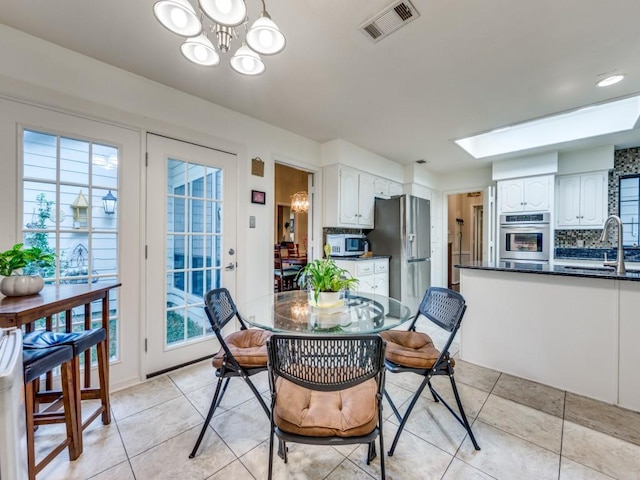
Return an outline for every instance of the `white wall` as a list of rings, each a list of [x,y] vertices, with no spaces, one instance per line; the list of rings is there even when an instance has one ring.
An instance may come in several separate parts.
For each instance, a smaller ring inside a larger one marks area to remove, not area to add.
[[[144,225],[144,180],[140,178],[146,130],[220,149],[237,154],[239,163],[238,222],[238,276],[237,301],[241,302],[252,296],[266,294],[272,289],[272,244],[267,239],[273,238],[273,213],[274,158],[287,159],[288,163],[314,167],[320,165],[320,145],[314,141],[105,64],[4,26],[0,25],[0,62],[2,69],[0,76],[0,96],[42,106],[55,111],[68,112],[74,116],[103,120],[108,123],[123,125],[138,135],[137,147],[130,160],[136,167],[135,182],[123,182],[119,203],[122,225]],[[0,177],[0,222],[9,228],[0,229],[0,249],[9,248],[16,240],[19,234],[16,129],[17,115],[4,110],[2,114],[2,138],[6,141],[0,142],[0,163],[3,173]],[[128,311],[122,314],[132,321],[144,320],[144,288],[135,305],[127,305]],[[250,158],[260,156],[265,163],[264,178],[250,175]],[[267,205],[254,205],[249,202],[251,188],[266,192]],[[138,253],[146,239],[140,239],[137,244],[128,246]],[[249,215],[256,215],[256,229],[249,229]],[[143,286],[143,275],[127,280]],[[137,337],[139,343],[133,346],[136,356],[141,348],[142,339]],[[142,272],[145,262],[138,256],[138,267]]]
[[[398,182],[403,182],[403,166],[388,159],[345,141],[341,139],[337,139],[322,144],[322,165],[325,166],[338,163],[360,169],[377,176],[383,177]]]

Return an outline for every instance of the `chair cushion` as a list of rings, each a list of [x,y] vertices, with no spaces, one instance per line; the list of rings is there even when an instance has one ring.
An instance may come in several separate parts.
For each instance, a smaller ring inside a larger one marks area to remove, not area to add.
[[[267,362],[267,354],[266,343],[272,333],[270,332],[258,329],[248,329],[235,332],[226,337],[225,341],[232,354],[240,365],[247,368],[254,367],[266,366]],[[212,363],[215,368],[221,368],[225,352],[222,348],[214,357]]]
[[[431,368],[434,364],[441,352],[434,345],[431,338],[427,334],[418,332],[391,330],[379,333],[387,342],[385,356],[387,360],[400,365],[413,368]],[[454,359],[451,359],[452,366],[455,365]]]
[[[375,379],[370,379],[354,387],[340,391],[324,392],[304,388],[280,377],[276,381],[276,403],[274,407],[274,422],[284,432],[306,436],[330,437],[334,436],[343,437],[352,437],[370,434],[375,428],[377,424],[377,401],[376,397],[377,387]]]
[[[29,383],[42,375],[66,362],[70,361],[74,356],[72,346],[52,346],[52,347],[23,350],[23,357],[24,379],[25,383]]]
[[[28,349],[45,348],[56,345],[68,345],[72,347],[74,351],[74,356],[76,356],[100,342],[106,340],[106,332],[104,328],[95,329],[69,333],[63,333],[47,331],[40,331],[28,333],[23,337],[23,348]]]

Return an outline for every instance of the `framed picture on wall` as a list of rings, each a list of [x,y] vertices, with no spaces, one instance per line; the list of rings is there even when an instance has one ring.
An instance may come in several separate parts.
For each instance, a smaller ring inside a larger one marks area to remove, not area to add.
[[[253,190],[251,192],[251,203],[258,204],[265,204],[265,192],[261,191]]]

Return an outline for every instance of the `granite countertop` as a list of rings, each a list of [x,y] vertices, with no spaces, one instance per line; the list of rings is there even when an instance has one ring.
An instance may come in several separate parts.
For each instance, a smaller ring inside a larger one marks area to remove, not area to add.
[[[615,269],[601,266],[589,266],[559,265],[551,263],[547,264],[540,264],[521,262],[481,262],[453,265],[457,268],[464,269],[488,270],[509,272],[539,274],[550,275],[593,278],[604,279],[621,280],[640,281],[640,269],[635,268],[631,269],[628,267],[625,275],[618,275]]]
[[[342,257],[340,256],[332,256],[330,257],[332,260],[336,260],[359,261],[363,261],[381,259],[389,259],[392,257],[388,255],[374,255],[369,257],[351,256]]]

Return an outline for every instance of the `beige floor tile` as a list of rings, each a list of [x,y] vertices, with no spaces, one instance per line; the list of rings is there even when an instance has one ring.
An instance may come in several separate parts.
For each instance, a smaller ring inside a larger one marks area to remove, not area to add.
[[[270,421],[260,406],[257,400],[253,399],[241,405],[214,418],[211,425],[238,458],[269,438],[270,425]]]
[[[454,455],[462,443],[467,433],[461,424],[451,415],[441,403],[436,403],[431,399],[427,399],[420,397],[409,417],[400,438],[409,433],[410,433],[438,447],[451,455]],[[388,450],[390,448],[397,429],[393,428],[393,435],[385,437],[385,441]],[[396,425],[399,423],[395,417],[391,417],[388,422]],[[404,415],[404,408],[400,412]]]
[[[93,422],[83,433],[83,443],[84,447],[83,454],[76,460],[70,463],[66,452],[59,455],[38,475],[38,480],[84,480],[107,470],[127,460],[127,456],[115,422],[105,426],[98,422]],[[41,443],[47,441],[42,437]]]
[[[401,436],[393,456],[385,456],[385,463],[386,476],[388,480],[432,480],[440,479],[452,460],[452,456],[409,432],[405,431]],[[370,465],[366,465],[367,445],[361,445],[349,457],[349,459],[376,479],[380,477],[380,451]],[[397,427],[389,422],[385,422],[384,433],[385,451],[389,449]]]
[[[180,434],[130,459],[136,480],[180,480],[184,479],[197,480],[207,478],[234,462],[236,458],[220,438],[210,429],[205,436],[198,453],[192,460],[188,457],[200,431],[200,427],[198,426]]]
[[[462,383],[456,382],[457,387],[461,400],[465,412],[470,421],[477,416],[489,396],[488,392]],[[452,408],[457,411],[457,405],[449,377],[445,376],[433,377],[432,384],[437,391]],[[434,401],[427,387],[426,391],[422,395],[422,397]]]
[[[610,480],[613,478],[590,468],[563,457],[561,460],[560,475],[559,480]]]
[[[494,478],[508,480],[514,479],[523,480],[557,480],[558,476],[560,456],[552,452],[477,420],[473,426],[473,430],[480,447],[480,451],[474,450],[469,439],[465,440],[456,457],[466,463]]]
[[[503,398],[495,395],[490,395],[478,418],[483,422],[505,431],[556,453],[560,453],[562,437],[562,419],[552,415]]]
[[[346,459],[335,448],[328,446],[311,445],[292,443],[288,443],[288,461],[285,465],[283,460],[277,456],[277,441],[273,458],[273,480],[282,480],[301,479],[308,480],[320,480],[325,478],[339,465]],[[241,461],[257,480],[267,480],[269,447],[267,440],[241,457]]]
[[[390,383],[386,382],[385,388],[391,399],[398,409],[399,407],[401,415],[403,411],[400,407],[406,403],[413,395],[413,392],[406,389]],[[394,415],[393,411],[385,396],[383,402],[383,418],[387,419]]]
[[[90,480],[135,480],[135,478],[130,464],[128,460],[127,460],[91,478]]]
[[[118,422],[118,426],[128,455],[132,457],[181,433],[197,425],[202,425],[203,420],[201,416],[184,396],[180,397],[130,416]]]
[[[116,420],[121,420],[127,417],[175,398],[181,396],[181,393],[170,378],[166,376],[160,376],[147,381],[141,384],[113,393],[110,398],[112,411]]]
[[[244,381],[240,378],[231,378],[226,392],[213,417],[215,417],[236,406],[255,398],[254,394]],[[198,389],[186,393],[186,396],[203,417],[206,417],[217,385],[217,378],[215,383],[210,383]],[[268,396],[268,378],[265,374],[254,375],[251,379],[259,392],[263,393],[263,397],[267,406],[269,405]]]
[[[456,360],[455,367],[455,373],[454,375],[457,383],[462,383],[479,389],[487,392],[491,392],[500,376],[500,372],[473,364],[462,360]]]
[[[442,479],[443,480],[492,480],[492,477],[465,463],[456,458],[454,458]]]
[[[337,468],[330,473],[326,478],[326,480],[372,480],[372,476],[367,473],[361,469],[353,463],[347,459],[340,463]]]
[[[567,392],[565,411],[565,419],[635,444],[640,446],[640,413],[629,410],[582,396]]]
[[[615,438],[569,421],[564,421],[564,427],[562,453],[564,457],[589,467],[597,471],[611,476],[620,480],[637,480],[640,475],[640,446]]]
[[[509,375],[503,373],[498,380],[492,392],[492,393],[508,399],[551,414],[563,418],[565,392],[558,389],[520,378]]]
[[[215,370],[211,364],[211,360],[208,359],[192,365],[187,366],[172,372],[168,376],[176,385],[180,389],[183,394],[197,389],[216,381]]]
[[[240,460],[236,460],[211,476],[206,479],[208,480],[256,480],[242,463]]]

